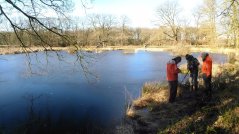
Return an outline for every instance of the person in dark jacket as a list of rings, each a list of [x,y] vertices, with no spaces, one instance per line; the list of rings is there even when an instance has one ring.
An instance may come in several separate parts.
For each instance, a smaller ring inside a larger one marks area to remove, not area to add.
[[[178,78],[178,73],[182,72],[181,71],[177,66],[178,63],[181,62],[181,57],[177,56],[179,57],[176,57],[172,59],[169,62],[168,60],[167,67],[167,79],[169,86],[169,103],[173,103],[175,100],[177,94]]]
[[[192,91],[196,91],[198,87],[198,79],[197,81],[198,77],[198,69],[200,64],[198,60],[196,59],[198,58],[196,58],[191,55],[187,54],[185,57],[187,61],[187,68],[190,73],[190,79],[189,77],[190,85],[190,90]]]
[[[209,100],[211,99],[212,95],[211,83],[212,73],[212,59],[209,55],[208,53],[202,53],[201,56],[203,62],[202,69],[202,75],[204,83],[206,94]]]

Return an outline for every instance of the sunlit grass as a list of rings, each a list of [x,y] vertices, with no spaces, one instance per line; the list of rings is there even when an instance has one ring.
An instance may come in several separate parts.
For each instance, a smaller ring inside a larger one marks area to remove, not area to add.
[[[166,85],[161,85],[160,83],[154,82],[148,82],[146,83],[145,83],[142,89],[142,93],[141,97],[133,101],[133,106],[138,108],[142,108],[148,106],[148,105],[153,103],[158,104],[166,102],[168,97],[168,91],[166,87]]]
[[[142,89],[142,93],[141,97],[133,101],[133,111],[130,111],[131,115],[133,115],[134,119],[140,122],[139,126],[135,128],[139,131],[151,133],[155,133],[156,132],[160,134],[171,133],[239,133],[239,83],[239,74],[238,65],[228,63],[223,65],[214,65],[213,80],[212,84],[213,86],[213,97],[211,101],[205,101],[204,97],[203,86],[200,86],[200,90],[194,93],[189,91],[187,86],[179,86],[178,91],[178,95],[175,103],[171,104],[167,102],[168,94],[168,90],[167,85],[162,85],[156,82],[149,82],[145,83]],[[147,112],[142,110],[147,109]]]

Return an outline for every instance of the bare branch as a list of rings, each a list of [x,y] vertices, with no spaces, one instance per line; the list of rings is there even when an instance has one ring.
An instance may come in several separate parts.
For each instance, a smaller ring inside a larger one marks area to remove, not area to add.
[[[63,36],[63,35],[59,33],[54,31],[50,28],[49,28],[43,24],[40,20],[35,17],[30,15],[26,13],[17,6],[10,0],[6,0],[6,2],[7,2],[13,6],[13,7],[19,11],[28,18],[29,18],[30,21],[34,21],[38,22],[38,23],[49,31],[56,34],[56,35]]]
[[[216,16],[218,17],[222,15],[225,15],[229,13],[229,11],[234,3],[236,2],[239,3],[235,0],[232,0],[232,1],[228,7],[226,8],[218,15]]]

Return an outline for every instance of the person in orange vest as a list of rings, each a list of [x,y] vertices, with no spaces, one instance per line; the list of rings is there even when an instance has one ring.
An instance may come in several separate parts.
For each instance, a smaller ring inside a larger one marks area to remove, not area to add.
[[[211,99],[212,95],[211,83],[212,73],[212,59],[209,55],[208,53],[202,53],[201,56],[203,62],[202,67],[202,75],[204,83],[205,88],[205,92],[209,100]]]
[[[182,57],[178,56],[174,58],[169,61],[168,60],[167,67],[167,79],[169,87],[169,103],[173,103],[175,100],[177,94],[178,78],[178,73],[182,72],[181,71],[177,66],[178,63],[181,62],[181,58]]]

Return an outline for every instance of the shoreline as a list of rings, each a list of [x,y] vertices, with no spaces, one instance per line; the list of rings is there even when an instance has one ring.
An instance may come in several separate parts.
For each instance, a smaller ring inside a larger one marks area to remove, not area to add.
[[[98,48],[94,46],[90,47],[78,48],[78,50],[89,51],[95,52],[99,53],[104,51],[123,50],[125,54],[126,53],[136,53],[139,51],[162,52],[160,51],[164,51],[171,52],[175,55],[184,55],[188,53],[199,52],[221,53],[224,54],[235,54],[235,57],[239,57],[239,49],[237,48],[224,48],[218,47],[202,46],[198,47],[192,46],[183,46],[179,45],[181,46],[151,46],[147,47],[133,46],[110,46],[102,48]],[[31,53],[43,51],[66,51],[69,53],[74,53],[76,50],[76,48],[72,46],[68,47],[51,47],[53,48],[47,47],[46,48],[40,47],[31,47],[23,49],[24,48],[18,47],[1,47],[0,45],[0,55],[17,54],[27,53]]]
[[[167,102],[168,95],[169,93],[168,89],[167,84],[161,84],[157,82],[146,82],[142,88],[142,93],[140,97],[132,101],[132,106],[127,110],[126,116],[134,123],[130,124],[133,126],[135,132],[140,133],[206,133],[210,132],[219,133],[239,133],[239,109],[238,105],[239,99],[238,90],[238,84],[239,80],[238,73],[239,75],[238,65],[228,64],[224,66],[223,73],[214,78],[213,83],[213,96],[211,101],[206,101],[204,93],[202,83],[199,86],[199,90],[194,92],[188,91],[189,87],[185,85],[179,85],[178,90],[176,101],[172,104]]]

